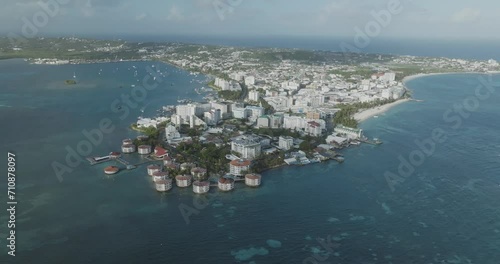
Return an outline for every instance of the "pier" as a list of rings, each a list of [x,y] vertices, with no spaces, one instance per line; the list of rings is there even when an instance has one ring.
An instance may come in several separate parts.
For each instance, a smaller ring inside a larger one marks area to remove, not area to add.
[[[146,161],[140,162],[136,164],[132,164],[128,161],[124,159],[121,157],[112,158],[111,156],[102,156],[100,157],[88,157],[86,158],[92,166],[94,165],[103,163],[115,160],[123,165],[124,165],[127,170],[131,170],[136,168],[139,166],[157,161],[149,158],[148,157]]]
[[[101,157],[87,157],[86,159],[89,161],[90,165],[94,165],[106,162],[111,160],[110,156],[103,156]]]
[[[116,162],[117,161],[126,166],[130,165],[130,163],[122,158],[121,157],[117,157],[119,158],[116,158]]]

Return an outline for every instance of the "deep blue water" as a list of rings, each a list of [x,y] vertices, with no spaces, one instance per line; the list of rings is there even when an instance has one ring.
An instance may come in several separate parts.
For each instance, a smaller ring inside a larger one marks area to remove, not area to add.
[[[455,104],[473,95],[479,80],[479,75],[447,75],[419,78],[408,83],[416,98],[424,102],[411,102],[396,107],[378,118],[366,121],[362,126],[368,136],[381,138],[385,144],[378,146],[363,145],[343,151],[347,161],[343,164],[330,162],[300,167],[287,167],[265,172],[263,176],[263,186],[254,190],[239,184],[234,192],[222,194],[213,189],[205,202],[187,190],[175,188],[165,195],[155,192],[144,167],[107,177],[101,172],[104,165],[90,166],[82,162],[72,173],[65,174],[61,183],[50,168],[53,161],[64,162],[66,145],[75,148],[84,137],[81,131],[96,128],[102,118],[110,118],[116,127],[113,133],[105,136],[103,143],[93,148],[93,155],[103,154],[119,148],[122,139],[137,135],[126,127],[144,110],[145,117],[162,105],[173,104],[178,97],[196,97],[193,89],[203,85],[190,82],[194,77],[167,65],[156,66],[170,74],[159,87],[149,92],[144,103],[133,109],[124,121],[110,107],[112,101],[131,91],[138,78],[128,69],[135,65],[141,77],[152,63],[140,62],[82,65],[51,66],[29,65],[19,60],[0,61],[0,119],[2,123],[0,142],[3,151],[14,151],[18,157],[18,223],[17,258],[7,258],[5,247],[0,256],[0,263],[306,263],[317,251],[330,263],[497,263],[500,258],[500,139],[498,135],[500,128],[500,86],[477,107],[455,130],[455,123],[444,120],[442,115]],[[419,149],[413,141],[429,138],[434,129],[443,129],[447,142],[436,144],[435,150],[414,172],[391,190],[384,176],[386,171],[397,173],[400,155],[407,159],[412,152]],[[318,240],[329,237],[337,243],[329,253]],[[186,222],[178,207],[199,209]],[[75,87],[64,86],[63,81],[72,77],[75,71],[79,84]],[[7,218],[2,214],[0,232],[5,238]],[[6,191],[0,191],[0,200],[5,211]],[[500,76],[495,76],[493,81],[500,82]],[[0,186],[7,186],[5,178]]]

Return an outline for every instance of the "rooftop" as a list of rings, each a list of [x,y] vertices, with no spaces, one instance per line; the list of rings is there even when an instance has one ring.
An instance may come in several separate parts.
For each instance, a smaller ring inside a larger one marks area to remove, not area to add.
[[[250,166],[251,162],[250,160],[238,159],[236,160],[234,160],[229,163],[233,166],[242,167]]]
[[[244,176],[249,179],[255,179],[253,180],[257,179],[260,179],[261,177],[261,175],[257,174],[248,174]]]

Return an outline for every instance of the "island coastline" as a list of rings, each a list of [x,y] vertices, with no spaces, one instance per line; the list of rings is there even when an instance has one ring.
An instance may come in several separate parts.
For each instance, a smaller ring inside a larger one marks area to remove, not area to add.
[[[362,123],[367,120],[374,117],[384,113],[397,106],[404,103],[416,100],[409,98],[402,98],[394,102],[375,107],[363,110],[356,113],[353,117],[358,123]],[[481,75],[496,74],[500,74],[500,71],[495,71],[491,72],[484,73],[480,72],[453,72],[431,73],[422,73],[408,76],[402,79],[402,83],[405,90],[410,91],[409,87],[407,86],[407,82],[408,82],[421,78],[433,76],[447,75],[462,74],[476,74]]]
[[[384,113],[396,106],[406,102],[412,101],[412,99],[406,98],[402,99],[400,99],[391,103],[386,104],[372,108],[366,109],[354,114],[354,119],[360,123],[361,123],[373,117]]]

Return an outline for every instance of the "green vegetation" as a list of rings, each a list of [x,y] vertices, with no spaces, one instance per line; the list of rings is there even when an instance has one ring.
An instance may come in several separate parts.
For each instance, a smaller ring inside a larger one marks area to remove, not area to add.
[[[258,157],[253,161],[253,165],[251,169],[251,172],[260,173],[266,170],[267,169],[277,167],[282,165],[285,164],[284,161],[285,153],[283,152],[278,152],[280,153],[276,153],[268,155],[261,155]]]
[[[333,121],[336,124],[341,124],[345,126],[356,128],[358,125],[358,123],[353,117],[354,114],[359,111],[359,109],[347,107],[345,107],[338,111],[335,115]]]
[[[215,144],[211,143],[207,144],[202,144],[198,141],[194,141],[191,143],[180,143],[177,148],[178,154],[184,157],[184,161],[189,162],[196,162],[200,166],[207,169],[208,174],[214,173],[218,174],[226,172],[229,161],[224,157],[231,152],[228,146],[226,146],[219,148]]]
[[[394,102],[397,100],[391,99],[385,99],[381,100],[377,100],[372,102],[359,102],[351,104],[340,104],[336,106],[342,110],[336,113],[333,120],[335,124],[341,124],[345,126],[350,127],[356,128],[358,125],[358,123],[353,117],[354,114],[361,110],[375,107]]]
[[[132,44],[128,44],[123,41],[93,40],[89,39],[57,38],[35,38],[31,39],[21,38],[12,41],[8,38],[0,38],[0,59],[21,58],[44,58],[49,59],[72,60],[114,60],[118,58],[126,60],[137,59],[141,59],[140,55],[137,53],[137,49],[134,49]],[[109,50],[102,49],[107,47]]]
[[[306,135],[303,139],[304,141],[299,145],[299,149],[307,153],[309,153],[313,151],[320,143],[324,143],[325,139],[324,138],[309,136],[311,135]]]
[[[155,128],[151,126],[146,128],[138,128],[136,124],[132,124],[130,127],[135,130],[140,132],[149,138],[147,140],[143,140],[135,139],[133,142],[136,146],[143,145],[157,146],[161,146],[162,145],[162,141],[160,137],[160,133],[161,129],[159,128]]]
[[[313,144],[309,141],[305,140],[301,143],[300,142],[299,149],[305,152],[309,152],[313,150],[314,148]]]
[[[262,98],[260,98],[260,105],[261,103],[263,108],[264,107],[266,115],[267,114],[271,114],[275,112],[275,110],[267,101]]]
[[[246,96],[247,87],[243,85],[245,84],[240,84],[242,90],[238,91],[224,91],[219,87],[215,86],[215,81],[213,80],[208,83],[209,87],[214,89],[217,90],[219,97],[220,97],[226,100],[236,101],[243,100]],[[224,78],[225,80],[230,79],[228,78]]]
[[[184,134],[186,134],[191,137],[198,137],[202,134],[201,133],[200,127],[190,128],[190,126],[188,125],[182,124],[179,129],[179,133]]]
[[[218,91],[219,96],[222,98],[226,100],[237,101],[242,97],[242,91]]]
[[[392,64],[388,66],[392,71],[396,72],[396,81],[401,81],[406,77],[415,75],[419,74],[436,73],[461,72],[466,70],[463,69],[449,68],[447,68],[425,67],[425,68],[419,65],[393,64]]]
[[[241,56],[244,58],[249,59],[253,59],[260,62],[276,62],[284,60],[293,60],[305,62],[315,62],[324,61],[324,57],[320,56],[313,51],[299,50],[290,50],[268,49],[263,49],[261,50],[253,50],[253,52],[246,53]]]

